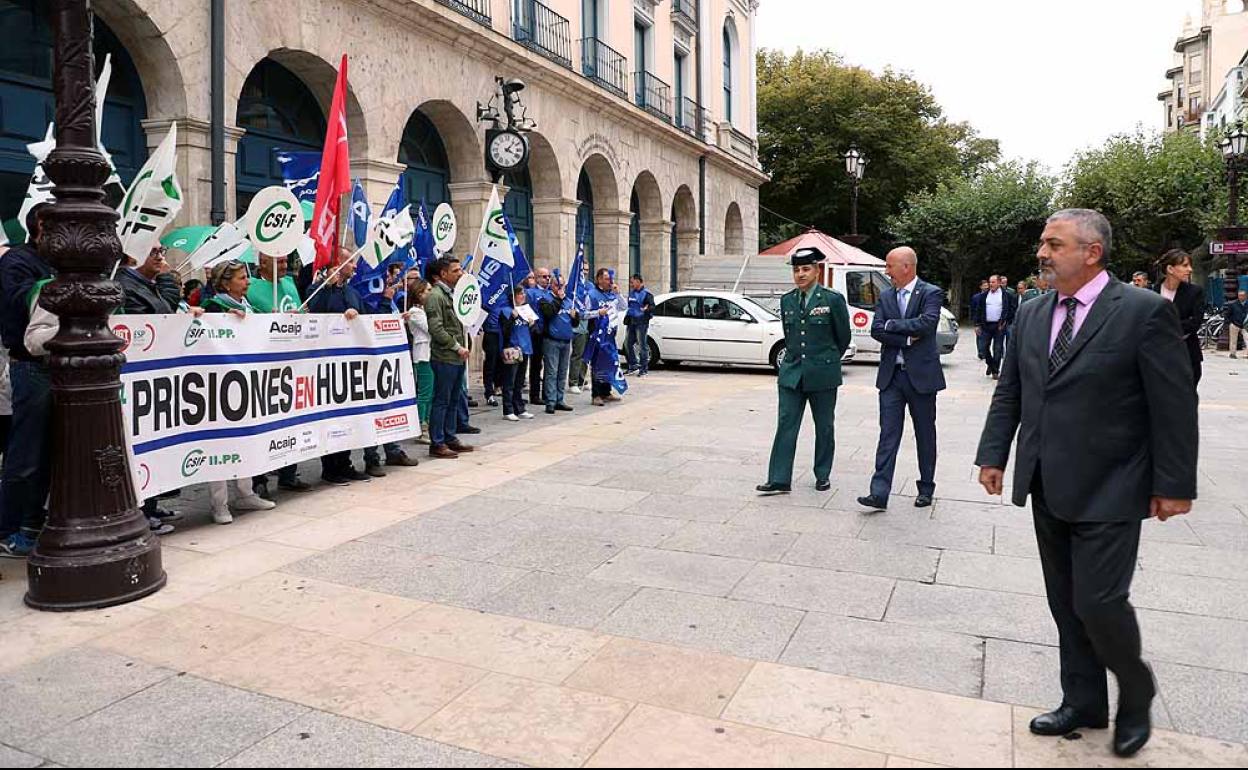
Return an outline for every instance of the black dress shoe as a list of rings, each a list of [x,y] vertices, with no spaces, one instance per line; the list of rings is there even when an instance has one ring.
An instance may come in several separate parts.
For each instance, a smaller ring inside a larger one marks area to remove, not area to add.
[[[474,426],[468,426],[460,428],[456,431],[457,434],[474,435],[480,434],[482,431],[481,429]]]
[[[1029,729],[1034,734],[1044,736],[1064,736],[1080,728],[1103,729],[1108,726],[1108,719],[1090,719],[1085,717],[1074,708],[1068,705],[1063,705],[1054,711],[1039,715],[1030,722]]]
[[[920,508],[930,507],[933,503],[933,498],[929,495],[924,495],[920,494],[915,501],[915,507]]]
[[[831,490],[832,486],[830,480],[826,479],[821,479],[816,481],[815,489],[821,492],[825,492]]]
[[[564,403],[559,403],[555,405],[555,410],[563,412],[570,412],[574,411],[574,408]]]
[[[301,492],[310,490],[312,486],[297,478],[292,482],[283,482],[279,481],[278,487],[282,490],[286,491]]]
[[[755,490],[764,495],[785,494],[791,492],[791,485],[768,482],[767,483],[758,485]]]
[[[857,501],[861,506],[878,511],[883,511],[887,510],[887,501],[875,495],[867,495],[869,496],[859,497]]]
[[[1151,736],[1151,720],[1147,709],[1141,717],[1119,715],[1116,721],[1113,742],[1113,751],[1116,756],[1125,758],[1134,756],[1146,745]]]

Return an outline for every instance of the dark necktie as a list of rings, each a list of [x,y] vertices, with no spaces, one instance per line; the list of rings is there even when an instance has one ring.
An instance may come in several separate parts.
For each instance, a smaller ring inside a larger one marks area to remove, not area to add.
[[[1064,363],[1069,354],[1073,337],[1077,310],[1079,303],[1078,299],[1071,297],[1062,301],[1066,309],[1066,315],[1050,357],[1049,368],[1051,374]]]

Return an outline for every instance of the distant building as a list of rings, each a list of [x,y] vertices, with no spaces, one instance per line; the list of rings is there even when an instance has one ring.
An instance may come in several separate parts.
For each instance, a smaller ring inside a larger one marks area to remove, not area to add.
[[[1238,68],[1248,46],[1248,11],[1243,0],[1203,0],[1201,26],[1196,28],[1189,16],[1185,21],[1184,28],[1174,47],[1174,66],[1164,74],[1170,86],[1157,95],[1162,104],[1164,125],[1168,132],[1183,130],[1202,132],[1206,129],[1206,113],[1214,108],[1216,102],[1221,112],[1213,118],[1219,122],[1223,115],[1237,114],[1225,112],[1232,102],[1238,102],[1239,93],[1220,95],[1233,70]]]

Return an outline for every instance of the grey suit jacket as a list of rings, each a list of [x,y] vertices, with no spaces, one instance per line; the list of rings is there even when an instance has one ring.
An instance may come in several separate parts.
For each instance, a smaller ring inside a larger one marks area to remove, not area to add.
[[[1016,431],[1019,443],[1014,470],[1013,504],[1023,507],[1039,472],[1051,514],[1068,522],[1126,521],[1148,517],[1151,496],[1194,500],[1197,492],[1198,416],[1191,366],[1174,306],[1157,295],[1110,280],[1074,339],[1069,357],[1051,376],[1049,372],[1051,325],[1058,293],[1022,305],[978,449],[977,466],[1006,468]]]

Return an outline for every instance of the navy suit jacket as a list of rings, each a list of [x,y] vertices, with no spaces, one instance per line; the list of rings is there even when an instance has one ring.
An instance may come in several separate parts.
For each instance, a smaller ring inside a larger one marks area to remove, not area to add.
[[[1002,315],[1001,319],[1007,326],[1013,324],[1020,304],[1018,296],[1002,288]],[[987,292],[980,292],[972,297],[970,307],[971,321],[977,325],[982,325],[988,323],[986,309]]]
[[[938,392],[946,388],[936,335],[940,323],[944,294],[941,288],[919,280],[912,295],[908,300],[906,312],[903,317],[896,287],[884,292],[875,314],[871,336],[882,344],[881,357],[877,377],[877,387],[882,391],[890,385],[897,369],[897,353],[904,350],[906,371],[914,388],[920,393],[929,394]]]

